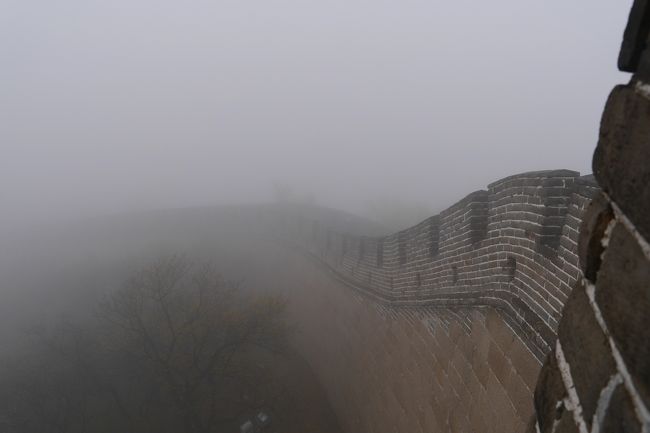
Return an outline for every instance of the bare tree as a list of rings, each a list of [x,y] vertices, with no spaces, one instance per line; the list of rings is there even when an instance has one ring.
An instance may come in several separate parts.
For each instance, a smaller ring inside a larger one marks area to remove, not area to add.
[[[34,354],[27,363],[23,363],[20,376],[13,371],[13,385],[4,389],[12,390],[3,401],[11,401],[0,420],[17,432],[48,431],[64,433],[73,432],[100,431],[213,433],[243,412],[265,404],[269,393],[255,392],[256,388],[262,389],[265,379],[256,366],[256,357],[283,350],[288,329],[285,319],[285,302],[277,296],[246,294],[239,283],[226,280],[209,265],[197,266],[177,256],[160,259],[136,273],[118,290],[109,294],[97,309],[97,322],[83,327],[66,326],[51,334],[39,333],[40,355]]]
[[[237,362],[245,352],[255,348],[274,350],[280,348],[287,328],[283,318],[284,302],[276,297],[250,298],[242,295],[239,284],[225,280],[209,266],[194,267],[176,256],[160,260],[138,273],[120,290],[114,293],[100,308],[101,316],[110,326],[112,334],[110,340],[115,350],[133,354],[150,372],[168,400],[178,412],[186,433],[213,432],[221,408],[235,406],[239,396],[228,394],[228,383],[233,380],[246,381],[251,379]]]

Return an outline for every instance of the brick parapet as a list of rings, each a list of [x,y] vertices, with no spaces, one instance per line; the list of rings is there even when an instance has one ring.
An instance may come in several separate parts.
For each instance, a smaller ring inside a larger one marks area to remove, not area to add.
[[[475,191],[440,213],[397,233],[379,237],[360,236],[331,229],[326,223],[303,217],[293,225],[292,233],[309,252],[347,283],[385,302],[394,304],[489,305],[499,308],[521,334],[532,352],[541,360],[554,342],[563,305],[580,275],[577,252],[577,236],[584,210],[598,189],[592,178],[570,170],[555,170],[524,173],[508,177],[489,184],[487,190]]]

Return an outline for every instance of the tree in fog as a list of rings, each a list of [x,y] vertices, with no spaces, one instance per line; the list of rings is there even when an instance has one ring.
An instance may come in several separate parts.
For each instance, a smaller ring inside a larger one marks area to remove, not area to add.
[[[179,258],[163,259],[138,273],[120,290],[114,293],[101,305],[100,312],[111,333],[108,337],[112,350],[128,355],[150,375],[149,382],[156,389],[150,393],[175,408],[186,432],[212,431],[220,411],[234,409],[245,402],[241,396],[229,394],[228,388],[233,386],[232,381],[251,381],[242,367],[243,354],[254,349],[274,350],[280,347],[286,328],[282,315],[284,304],[280,299],[268,297],[251,300],[242,296],[238,284],[224,281],[210,266],[193,268]]]
[[[36,344],[27,355],[5,369],[2,387],[3,406],[0,427],[9,432],[106,432],[113,431],[210,433],[242,413],[268,404],[273,392],[267,388],[264,375],[256,367],[256,359],[282,350],[287,332],[282,298],[245,293],[240,284],[225,280],[210,266],[195,266],[175,256],[159,260],[134,274],[120,289],[110,293],[97,309],[96,321],[82,326],[65,323],[53,330],[35,332]]]

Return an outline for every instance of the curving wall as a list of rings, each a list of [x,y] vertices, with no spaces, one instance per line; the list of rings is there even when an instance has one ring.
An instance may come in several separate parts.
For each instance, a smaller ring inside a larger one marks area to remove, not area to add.
[[[349,285],[379,300],[394,305],[485,305],[498,308],[537,359],[541,361],[555,340],[562,308],[580,274],[577,245],[578,233],[584,210],[598,189],[593,179],[568,170],[557,170],[525,173],[505,178],[488,185],[488,189],[474,192],[441,213],[403,231],[384,237],[359,236],[330,229],[327,224],[314,219],[302,218],[291,224],[301,237],[301,244],[315,260],[326,266]]]
[[[565,169],[518,174],[492,183],[485,190],[474,192],[444,211],[408,229],[386,236],[359,236],[364,225],[352,224],[343,216],[309,208],[277,209],[274,234],[284,233],[289,245],[284,262],[268,266],[285,273],[282,286],[290,292],[293,316],[301,331],[296,343],[321,380],[345,431],[380,432],[523,432],[534,414],[533,395],[541,363],[555,342],[562,309],[581,273],[578,261],[578,233],[590,201],[599,191],[593,179]]]

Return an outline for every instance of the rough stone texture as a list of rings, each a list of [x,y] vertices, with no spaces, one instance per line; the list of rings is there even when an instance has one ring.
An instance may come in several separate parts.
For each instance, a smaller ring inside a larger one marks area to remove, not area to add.
[[[589,281],[595,281],[598,270],[601,264],[601,257],[604,250],[601,240],[608,225],[614,217],[614,214],[610,204],[605,196],[601,193],[596,194],[583,216],[583,221],[580,230],[578,246],[578,254],[583,274]]]
[[[634,413],[634,406],[628,394],[623,386],[619,385],[613,395],[609,407],[609,409],[601,429],[601,433],[641,433],[641,426]]]
[[[596,298],[611,334],[625,361],[628,368],[636,380],[638,389],[643,395],[645,401],[650,405],[650,336],[647,329],[650,324],[650,267],[646,258],[634,238],[622,224],[617,224],[611,235],[602,266],[598,274],[596,289]]]
[[[579,430],[575,423],[573,418],[571,412],[565,410],[562,414],[559,420],[558,424],[553,431],[556,433],[579,433]]]
[[[541,433],[547,433],[551,432],[555,421],[562,417],[563,411],[563,406],[558,407],[558,402],[562,401],[566,395],[566,391],[553,353],[550,353],[547,358],[541,370],[535,390],[535,396],[534,401],[538,424]]]
[[[610,94],[601,123],[600,137],[593,161],[594,173],[601,187],[634,223],[637,228],[646,238],[650,238],[650,171],[648,167],[650,159],[650,100],[635,92],[634,85],[618,86]]]
[[[558,335],[564,349],[564,354],[569,365],[574,367],[571,371],[576,389],[581,398],[583,413],[588,425],[596,410],[600,392],[607,384],[611,377],[616,371],[615,361],[610,352],[608,340],[597,322],[585,291],[582,287],[577,287],[573,292],[565,308]]]
[[[646,38],[650,30],[650,18],[649,14],[650,4],[647,0],[636,0],[633,5],[630,14],[627,27],[626,27],[618,61],[618,66],[621,71],[632,72],[637,71],[642,54],[646,46]]]

